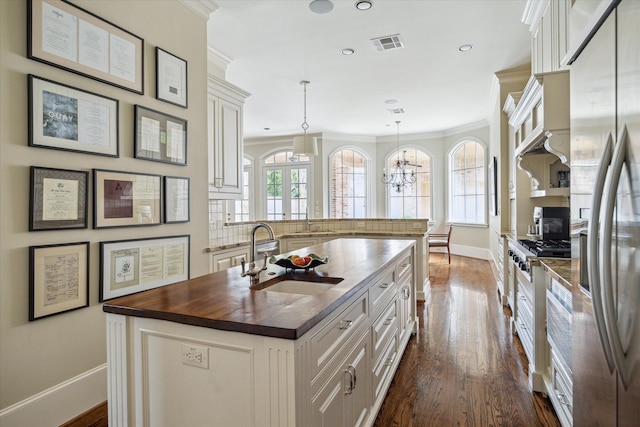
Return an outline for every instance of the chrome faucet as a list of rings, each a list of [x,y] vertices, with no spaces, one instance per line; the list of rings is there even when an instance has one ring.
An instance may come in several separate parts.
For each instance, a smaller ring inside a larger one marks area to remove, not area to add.
[[[250,261],[248,265],[248,268],[245,272],[245,265],[246,261],[242,257],[241,264],[242,268],[241,277],[250,276],[250,288],[258,284],[259,282],[259,276],[260,272],[267,269],[267,260],[269,255],[268,251],[264,253],[264,258],[263,265],[260,267],[256,266],[255,257],[255,252],[256,248],[255,241],[255,237],[256,233],[259,228],[265,228],[269,234],[271,240],[275,240],[273,229],[268,224],[260,222],[253,227],[251,234],[250,249]]]

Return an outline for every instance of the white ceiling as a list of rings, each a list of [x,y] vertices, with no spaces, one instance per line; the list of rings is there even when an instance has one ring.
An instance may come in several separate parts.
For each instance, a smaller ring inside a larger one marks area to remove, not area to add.
[[[309,8],[310,0],[214,0],[219,9],[212,13],[208,25],[208,45],[231,60],[226,70],[226,80],[252,94],[245,103],[244,138],[260,138],[299,134],[303,120],[303,80],[311,81],[307,89],[307,120],[310,133],[324,132],[362,136],[396,135],[395,120],[401,120],[400,134],[444,131],[487,119],[490,105],[489,100],[494,72],[526,65],[530,59],[530,34],[527,26],[521,22],[526,0],[373,0],[374,7],[366,12],[355,9],[355,0],[333,0],[334,9],[328,14],[313,14]],[[377,52],[370,39],[399,33],[405,45],[403,49]],[[457,48],[464,44],[473,44],[472,51],[461,53]],[[340,53],[343,48],[354,48],[355,54],[346,57]],[[404,108],[405,114],[392,115],[388,108]],[[394,105],[384,104],[387,99],[397,99]]]

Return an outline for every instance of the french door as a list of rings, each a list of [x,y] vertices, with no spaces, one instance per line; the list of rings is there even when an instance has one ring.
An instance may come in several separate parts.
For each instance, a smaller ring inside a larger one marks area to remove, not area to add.
[[[309,166],[297,164],[295,165],[289,165],[267,166],[264,169],[265,194],[266,220],[292,220],[305,219],[307,214],[308,204],[308,186]]]

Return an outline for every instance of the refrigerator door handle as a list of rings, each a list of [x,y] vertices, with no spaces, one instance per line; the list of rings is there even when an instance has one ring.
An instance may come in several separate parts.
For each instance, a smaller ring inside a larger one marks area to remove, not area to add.
[[[616,366],[623,385],[626,391],[629,384],[631,375],[631,365],[626,356],[618,328],[613,288],[611,253],[613,225],[613,214],[617,190],[621,175],[622,169],[626,159],[627,145],[627,129],[624,125],[616,145],[611,163],[610,174],[608,182],[609,186],[606,190],[603,207],[604,211],[603,220],[600,227],[602,236],[600,250],[600,257],[602,264],[600,275],[603,294],[604,298],[605,322]]]
[[[594,316],[600,340],[605,356],[610,373],[614,373],[615,363],[610,344],[607,327],[604,319],[603,304],[601,289],[598,254],[598,249],[599,237],[598,230],[600,219],[600,209],[607,175],[607,171],[611,161],[613,140],[610,132],[607,137],[598,167],[595,180],[595,185],[591,209],[591,218],[588,225],[588,237],[587,254],[588,264],[587,268],[593,303]]]

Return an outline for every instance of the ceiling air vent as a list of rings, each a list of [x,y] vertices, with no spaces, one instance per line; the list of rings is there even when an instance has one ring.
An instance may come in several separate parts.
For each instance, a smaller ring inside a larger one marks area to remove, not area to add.
[[[374,45],[378,51],[383,51],[397,49],[405,47],[398,33],[394,35],[387,36],[371,39]]]
[[[392,114],[404,114],[404,112],[405,112],[403,108],[396,108],[392,109],[388,109],[388,111]]]

